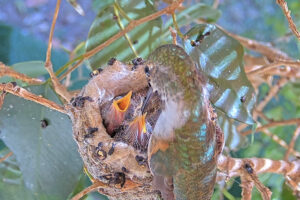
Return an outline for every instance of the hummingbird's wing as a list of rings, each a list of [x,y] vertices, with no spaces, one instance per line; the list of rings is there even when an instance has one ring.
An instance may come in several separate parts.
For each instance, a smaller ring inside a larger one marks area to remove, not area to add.
[[[172,167],[169,166],[174,164],[173,163],[170,154],[170,143],[166,141],[163,141],[158,139],[153,135],[152,135],[149,143],[148,150],[148,159],[149,167],[151,170],[153,174],[153,180],[152,185],[153,189],[159,190],[161,193],[163,199],[166,200],[174,200],[173,185],[173,174]]]

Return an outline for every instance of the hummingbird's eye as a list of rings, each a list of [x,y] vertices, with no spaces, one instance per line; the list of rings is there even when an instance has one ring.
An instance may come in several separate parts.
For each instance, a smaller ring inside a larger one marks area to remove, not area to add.
[[[150,75],[150,71],[149,66],[146,65],[144,69],[145,73],[149,78]]]

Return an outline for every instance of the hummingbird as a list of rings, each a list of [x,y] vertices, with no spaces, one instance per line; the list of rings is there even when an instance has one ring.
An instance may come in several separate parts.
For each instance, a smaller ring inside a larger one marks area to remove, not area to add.
[[[161,98],[163,106],[160,114],[153,129],[148,146],[148,162],[150,170],[154,176],[153,187],[161,192],[163,199],[168,200],[174,199],[179,200],[206,200],[211,199],[216,179],[217,165],[217,158],[219,153],[218,146],[216,139],[216,125],[210,113],[210,108],[209,95],[205,87],[205,78],[197,68],[189,55],[179,46],[172,44],[168,44],[159,47],[150,54],[146,63],[145,72],[149,79],[149,83],[154,91],[159,94]]]

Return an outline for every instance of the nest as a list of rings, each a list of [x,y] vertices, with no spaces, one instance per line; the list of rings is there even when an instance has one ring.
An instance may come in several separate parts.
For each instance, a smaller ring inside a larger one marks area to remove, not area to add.
[[[151,130],[159,116],[162,104],[160,98],[157,94],[153,95],[148,103],[146,108],[142,108],[149,89],[148,83],[143,62],[134,62],[134,65],[126,65],[118,61],[108,62],[109,66],[102,71],[100,70],[92,73],[92,78],[89,82],[76,97],[71,100],[68,111],[72,121],[74,138],[78,145],[79,151],[88,172],[92,177],[93,180],[99,180],[108,186],[99,188],[99,192],[107,196],[111,199],[160,199],[160,192],[151,187],[151,183],[153,178],[147,163],[147,150],[148,140],[151,134]],[[145,109],[143,113],[147,113],[147,134],[142,141],[138,141],[132,135],[125,134],[132,121],[138,116],[142,115],[141,109]],[[117,123],[118,119],[115,118],[111,109],[114,102],[116,103],[120,98],[126,97],[130,92],[131,98],[130,106],[127,110],[122,122],[119,126],[115,127],[111,124]]]

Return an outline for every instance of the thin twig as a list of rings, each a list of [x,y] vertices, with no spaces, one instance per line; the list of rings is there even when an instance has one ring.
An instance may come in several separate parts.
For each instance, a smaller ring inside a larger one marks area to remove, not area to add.
[[[59,77],[59,81],[63,80],[64,78],[65,77],[73,71],[83,63],[84,59],[82,59],[78,61],[75,65],[70,68],[63,74]]]
[[[130,22],[131,20],[132,22],[132,20],[121,7],[118,3],[119,2],[115,1],[114,4],[120,13],[126,20]]]
[[[54,88],[55,92],[62,97],[65,101],[69,102],[72,97],[65,87],[61,84],[56,76],[53,71],[51,60],[52,41],[54,30],[60,6],[61,0],[57,0],[56,6],[53,18],[49,36],[48,45],[46,56],[46,58],[45,67],[49,74]]]
[[[56,22],[57,19],[60,6],[61,0],[57,0],[55,11],[52,22],[48,41],[48,46],[46,54],[46,65],[49,62],[51,62],[51,57],[52,43],[53,35]]]
[[[260,112],[261,112],[271,99],[277,94],[281,87],[287,83],[288,82],[288,78],[282,77],[281,77],[277,83],[277,84],[272,87],[269,92],[267,96],[256,106],[256,110]]]
[[[13,152],[8,152],[10,153],[7,153],[4,157],[0,158],[0,163],[1,163],[11,156],[12,154],[13,156]]]
[[[0,95],[0,111],[2,109],[2,105],[3,105],[6,94],[6,91],[2,91]]]
[[[278,59],[292,60],[287,54],[274,47],[271,46],[271,44],[257,41],[255,40],[243,37],[229,32],[220,26],[217,25],[219,28],[225,32],[230,36],[234,38],[240,42],[243,46],[247,48],[255,51],[261,53],[261,54],[266,56],[267,58],[271,60]]]
[[[96,180],[92,185],[86,188],[72,198],[72,200],[79,200],[84,196],[89,193],[92,192],[101,187],[102,188],[104,188],[108,186],[104,183],[100,181]]]
[[[182,39],[184,39],[184,36],[181,32],[179,27],[177,23],[175,12],[173,12],[172,15],[173,24],[174,24],[176,32],[177,32],[178,36]]]
[[[9,76],[30,84],[42,84],[43,82],[43,81],[37,78],[32,78],[24,74],[18,72],[0,62],[0,77],[5,76]]]
[[[273,140],[282,147],[286,149],[290,148],[289,147],[285,141],[280,138],[276,135],[272,133],[267,129],[265,129],[264,128],[263,133],[266,135],[270,137],[271,137],[272,141]],[[290,152],[292,154],[296,157],[299,157],[300,159],[300,153],[296,151],[293,149],[291,149]]]
[[[289,142],[288,148],[285,154],[284,159],[285,160],[287,161],[289,157],[289,155],[292,151],[294,148],[295,142],[297,139],[300,133],[300,126],[298,126],[295,131],[292,138],[290,144]]]
[[[122,31],[124,30],[124,27],[120,18],[119,13],[118,7],[116,1],[114,4],[114,13],[117,17],[117,22],[119,26]],[[128,34],[126,33],[125,32],[124,36],[128,43],[131,49],[136,57],[140,57],[139,56],[134,47]]]
[[[282,63],[275,62],[273,63],[272,63],[260,66],[260,67],[254,69],[254,70],[247,72],[247,75],[251,76],[259,74],[263,74],[265,72],[269,70],[283,65]]]
[[[286,4],[285,0],[276,0],[277,4],[279,4],[288,21],[289,25],[290,28],[296,37],[300,40],[300,35],[299,31],[298,31],[296,26],[292,19],[292,18],[290,14],[291,13],[289,9],[288,10],[287,2]]]
[[[53,109],[60,112],[65,114],[67,113],[65,109],[61,106],[47,99],[34,94],[20,87],[15,85],[12,83],[4,83],[0,84],[0,91],[5,91],[12,94],[20,97],[37,103],[45,106],[51,109]]]
[[[260,67],[253,70],[247,72],[247,75],[250,75],[263,74],[268,71],[270,71],[275,68],[281,66],[287,66],[297,68],[299,69],[300,67],[300,62],[299,60],[295,61],[287,60],[283,59],[279,59],[275,58],[275,62],[268,64],[260,66]]]
[[[257,115],[257,117],[261,117],[261,118],[269,123],[270,122],[272,122],[272,119],[269,119],[262,111],[258,111],[256,108],[254,111],[254,115]],[[256,117],[255,119],[257,119]]]
[[[170,25],[169,30],[170,31],[172,38],[173,44],[177,45],[177,38],[176,40],[177,36],[176,30],[174,30]]]
[[[292,125],[300,123],[300,118],[296,118],[294,119],[286,120],[276,121],[269,123],[265,125],[263,125],[257,128],[256,131],[257,132],[263,131],[265,129],[273,127],[280,126]],[[252,133],[252,130],[247,130],[249,131],[241,132],[242,135],[247,135]]]

